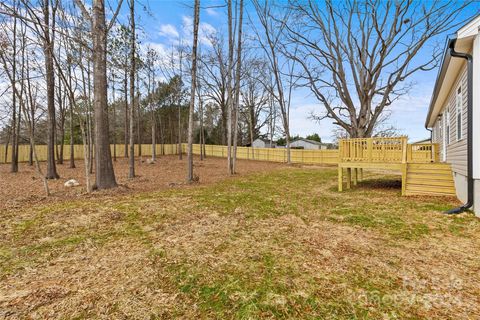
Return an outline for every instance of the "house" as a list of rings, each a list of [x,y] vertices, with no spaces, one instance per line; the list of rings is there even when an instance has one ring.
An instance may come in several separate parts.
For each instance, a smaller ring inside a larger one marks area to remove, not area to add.
[[[451,165],[457,197],[465,204],[452,212],[456,213],[472,207],[476,214],[480,217],[480,88],[480,47],[480,16],[478,16],[448,38],[441,65],[434,88],[425,125],[426,129],[431,129],[432,141],[439,144],[440,160]]]
[[[268,139],[258,138],[253,141],[253,146],[255,148],[276,148],[276,146],[277,146],[275,141],[271,141]],[[252,144],[248,144],[245,146],[249,147],[252,146]]]
[[[320,150],[328,149],[329,144],[303,138],[298,138],[294,140],[290,143],[290,147],[296,149],[318,150]]]

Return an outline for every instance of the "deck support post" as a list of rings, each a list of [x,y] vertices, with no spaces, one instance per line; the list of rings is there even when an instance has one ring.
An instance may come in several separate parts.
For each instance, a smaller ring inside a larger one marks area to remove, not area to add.
[[[358,180],[358,171],[359,169],[357,168],[353,168],[353,185],[356,186],[357,186]]]
[[[338,191],[341,192],[343,191],[343,168],[340,166],[338,166]]]
[[[351,185],[352,175],[351,173],[352,169],[351,168],[347,168],[347,184],[346,188],[349,189],[351,189]]]
[[[405,196],[406,194],[407,174],[408,170],[407,166],[409,165],[406,163],[405,162],[402,166],[402,196]]]

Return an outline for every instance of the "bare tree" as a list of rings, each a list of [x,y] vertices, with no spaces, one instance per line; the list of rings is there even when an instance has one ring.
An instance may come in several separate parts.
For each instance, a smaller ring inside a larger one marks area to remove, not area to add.
[[[19,139],[20,119],[21,112],[20,107],[17,114],[17,106],[20,106],[17,102],[17,96],[12,88],[18,85],[17,72],[18,74],[17,65],[17,55],[19,54],[18,45],[18,19],[16,15],[14,15],[9,23],[2,21],[2,32],[4,32],[2,39],[2,44],[0,54],[2,57],[2,67],[5,73],[11,74],[10,85],[12,89],[11,104],[11,112],[10,133],[6,143],[5,154],[5,159],[7,158],[8,148],[8,144],[11,138],[12,153],[11,160],[11,167],[10,171],[13,173],[18,172],[18,145]],[[14,0],[12,4],[12,11],[17,11],[18,4],[16,0]]]
[[[233,153],[230,166],[231,168],[231,173],[236,173],[236,156],[237,152],[238,132],[238,124],[240,97],[240,87],[242,64],[242,38],[243,16],[243,0],[240,0],[239,16],[238,25],[238,35],[237,46],[236,63],[235,96],[234,114],[233,133]]]
[[[134,128],[135,120],[134,122],[135,108],[135,78],[136,72],[135,68],[136,66],[135,62],[136,56],[135,41],[136,43],[135,28],[135,15],[134,6],[135,0],[129,0],[130,16],[130,26],[131,30],[130,47],[130,107],[129,117],[130,119],[129,134],[129,173],[128,178],[135,178],[135,163],[134,140]]]
[[[246,60],[243,64],[243,68],[245,73],[243,81],[243,85],[240,91],[242,97],[243,105],[241,112],[248,129],[248,141],[253,149],[253,141],[259,137],[261,129],[268,123],[271,118],[269,107],[269,103],[271,100],[270,90],[267,90],[263,84],[267,84],[270,78],[270,74],[268,66],[268,62],[262,59],[254,58]]]
[[[233,104],[233,98],[232,77],[234,65],[233,66],[234,54],[234,39],[232,17],[232,0],[228,0],[228,53],[227,76],[227,140],[227,165],[229,174],[233,174],[232,159],[232,126]]]
[[[196,79],[197,65],[197,54],[198,36],[199,22],[200,0],[195,0],[194,11],[193,34],[192,56],[191,71],[191,79],[190,102],[189,111],[188,134],[188,148],[187,157],[188,167],[187,182],[190,183],[194,181],[193,162],[193,137],[194,111],[195,105],[196,87],[197,77]]]
[[[437,66],[442,51],[437,48],[431,50],[426,47],[431,39],[465,22],[465,16],[460,15],[471,2],[417,1],[383,1],[379,0],[359,1],[326,1],[324,5],[313,1],[294,1],[290,4],[295,16],[296,24],[286,24],[289,41],[300,45],[297,54],[288,56],[301,66],[302,72],[301,77],[325,110],[317,119],[330,118],[339,126],[348,132],[351,137],[368,137],[372,135],[380,117],[389,106],[412,87],[412,83],[407,81],[416,72],[431,70]],[[424,55],[422,59],[413,59],[420,54]]]
[[[11,127],[12,133],[12,151],[11,172],[18,172],[18,145],[19,139],[18,134],[18,130],[20,126],[20,120],[17,124],[17,113],[16,107],[17,107],[16,99],[16,95],[14,92],[12,95],[12,123]],[[13,32],[12,47],[12,81],[11,83],[12,87],[16,85],[16,76],[17,70],[16,66],[17,54],[17,18],[16,15],[13,19],[13,27],[12,34]],[[16,2],[15,0],[13,4],[15,11]],[[18,116],[20,116],[20,111],[19,109]]]
[[[178,124],[178,139],[177,143],[178,147],[178,152],[179,160],[182,160],[182,126],[181,107],[180,94],[176,97],[177,109],[178,113],[177,114],[178,120],[177,118]],[[180,84],[179,85],[181,89],[182,82],[182,78],[183,74],[182,70],[183,64],[183,57],[184,49],[182,45],[180,45],[178,54],[180,55],[178,56],[179,62],[179,76],[180,76],[179,80],[180,80],[178,84]],[[172,65],[174,65],[174,63],[172,60]],[[182,90],[180,89],[177,91],[179,92]],[[173,51],[172,54],[173,56]]]
[[[206,99],[214,102],[218,106],[221,115],[220,122],[221,131],[220,134],[221,136],[219,142],[223,145],[227,145],[227,125],[228,103],[227,74],[227,59],[224,50],[224,44],[223,37],[218,34],[211,34],[206,36],[211,44],[211,49],[199,56],[199,62],[201,65],[202,72],[198,74],[198,79],[204,89]]]
[[[53,61],[54,49],[54,35],[51,29],[55,30],[55,17],[58,6],[58,0],[54,0],[55,2],[52,6],[49,0],[42,0],[43,19],[41,28],[43,32],[43,36],[42,36],[45,61],[45,72],[47,88],[48,131],[47,148],[47,171],[46,173],[47,179],[58,179],[59,177],[56,169],[55,158],[55,132],[56,128],[55,97],[55,90],[54,65]],[[50,8],[52,9],[51,16],[50,15]],[[34,14],[31,8],[30,11]]]
[[[54,52],[54,46],[56,14],[59,4],[59,0],[41,0],[40,4],[42,16],[39,15],[37,8],[32,7],[28,1],[22,0],[23,5],[26,13],[23,18],[30,21],[33,28],[38,36],[38,38],[42,44],[44,56],[45,66],[46,94],[47,98],[47,122],[48,126],[47,141],[47,170],[46,175],[47,179],[58,179],[59,177],[56,169],[55,156],[55,132],[56,128],[55,107],[55,87],[54,64],[53,60]],[[18,14],[18,11],[12,10],[13,14]]]
[[[20,53],[21,58],[20,61],[20,69],[21,69],[19,82],[20,90],[18,90],[16,81],[13,81],[13,72],[18,70],[13,70],[9,68],[6,68],[7,64],[6,58],[4,52],[5,42],[0,40],[0,59],[4,67],[5,74],[10,82],[15,84],[11,88],[19,103],[19,110],[23,113],[25,122],[29,135],[29,139],[33,154],[33,159],[34,157],[36,171],[43,182],[46,195],[49,196],[50,194],[47,177],[43,174],[38,157],[36,152],[34,132],[32,127],[33,119],[30,119],[29,105],[33,107],[34,103],[30,98],[32,98],[31,91],[31,79],[29,75],[28,65],[26,55],[26,33],[22,22],[22,43]]]
[[[261,3],[257,0],[253,1],[260,24],[261,31],[254,26],[254,30],[257,40],[269,63],[273,79],[272,84],[266,83],[265,85],[269,90],[274,99],[278,103],[280,111],[282,123],[286,141],[287,157],[287,163],[291,163],[290,150],[290,131],[289,118],[292,89],[295,83],[293,77],[294,63],[283,62],[281,54],[284,44],[284,31],[289,23],[290,11],[281,12],[278,16],[275,16],[272,8],[272,4],[267,1]]]
[[[69,124],[70,146],[70,155],[69,166],[70,168],[74,168],[76,167],[75,163],[74,134],[74,116],[73,109],[74,103],[69,98]],[[67,68],[68,80],[67,80],[70,87],[71,89],[72,85],[72,69],[71,65],[72,63],[72,59],[70,54],[68,54],[67,57]]]
[[[147,75],[147,97],[146,99],[147,107],[150,111],[151,131],[152,161],[156,161],[156,126],[155,105],[153,101],[153,96],[155,92],[156,88],[156,72],[155,74],[156,63],[158,62],[159,58],[158,52],[152,48],[148,48],[146,55],[145,64]]]
[[[105,16],[105,4],[103,0],[93,0],[92,15],[91,17],[81,1],[75,0],[82,11],[83,15],[92,22],[93,49],[94,79],[94,101],[95,123],[95,161],[96,189],[107,189],[117,186],[113,166],[110,148],[108,114],[107,91],[106,56],[106,43],[107,31],[111,28],[112,22],[107,28]],[[113,18],[111,22],[114,21],[122,2],[120,2]]]

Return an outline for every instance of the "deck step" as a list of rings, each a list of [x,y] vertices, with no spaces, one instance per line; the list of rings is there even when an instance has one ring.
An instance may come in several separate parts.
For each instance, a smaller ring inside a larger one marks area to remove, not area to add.
[[[449,175],[451,174],[451,170],[439,169],[431,169],[433,170],[425,169],[412,169],[414,170],[409,170],[410,173],[416,173],[424,175],[429,174]]]
[[[423,179],[415,179],[409,178],[406,185],[410,185],[414,186],[419,185],[430,186],[449,187],[454,188],[454,183],[453,181],[443,180]]]
[[[411,171],[407,172],[410,174],[407,176],[411,179],[425,179],[425,174],[414,172],[410,172]],[[448,174],[436,174],[435,176],[434,174],[435,180],[442,180],[451,181],[452,179],[452,177]]]
[[[407,171],[405,194],[408,195],[427,195],[450,196],[455,196],[456,194],[455,186],[450,165],[445,163],[427,163],[423,164],[408,164]]]

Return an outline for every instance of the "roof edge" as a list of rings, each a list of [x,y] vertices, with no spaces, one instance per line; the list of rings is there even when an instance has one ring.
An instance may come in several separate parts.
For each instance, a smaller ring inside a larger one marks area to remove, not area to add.
[[[454,48],[457,40],[457,35],[455,34],[447,37],[446,45],[444,50],[444,54],[441,66],[437,75],[432,96],[430,103],[428,112],[425,123],[425,128],[430,128],[430,120],[441,86],[449,65],[451,57],[450,52],[450,48]]]

